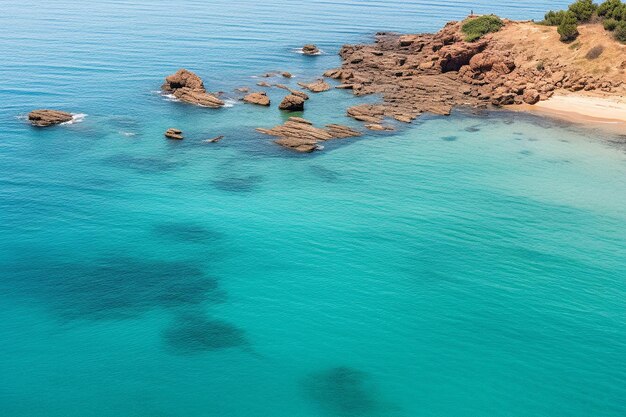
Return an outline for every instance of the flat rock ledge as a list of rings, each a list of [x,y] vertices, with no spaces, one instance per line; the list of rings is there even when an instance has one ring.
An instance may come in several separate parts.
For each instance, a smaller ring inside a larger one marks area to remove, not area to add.
[[[212,108],[217,108],[222,107],[225,103],[215,96],[207,92],[204,86],[202,79],[194,73],[185,69],[181,69],[165,78],[165,83],[161,86],[162,91],[171,94],[182,102]]]
[[[180,129],[173,128],[169,128],[164,134],[166,138],[177,140],[181,140],[184,139],[184,138]]]
[[[57,110],[43,109],[40,109],[32,111],[28,114],[28,120],[33,126],[40,127],[46,127],[56,125],[67,122],[71,121],[73,118],[72,114],[67,112]]]
[[[270,106],[271,102],[270,99],[265,92],[255,92],[245,96],[243,99],[244,102],[257,105],[264,106]]]
[[[308,90],[314,93],[318,93],[330,90],[331,86],[323,80],[317,80],[317,81],[310,83],[305,83],[299,82],[298,84],[299,86]]]
[[[255,130],[268,135],[278,137],[275,143],[287,148],[300,152],[307,153],[319,149],[319,143],[329,140],[344,138],[361,136],[361,133],[349,127],[336,124],[331,124],[321,128],[313,126],[312,122],[302,118],[296,117],[291,117],[283,124],[270,129],[258,128]]]

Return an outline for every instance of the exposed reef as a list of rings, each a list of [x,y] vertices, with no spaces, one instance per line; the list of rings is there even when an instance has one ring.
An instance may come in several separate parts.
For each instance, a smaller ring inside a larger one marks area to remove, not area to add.
[[[57,110],[41,109],[32,111],[28,115],[28,121],[34,126],[41,127],[45,127],[59,124],[69,122],[73,120],[73,114]]]
[[[225,103],[215,96],[207,92],[204,86],[202,79],[194,73],[185,69],[180,69],[175,73],[165,78],[165,83],[161,86],[162,91],[171,94],[182,102],[212,108],[217,108],[222,107]]]
[[[360,136],[361,133],[349,127],[335,124],[328,125],[324,128],[314,127],[310,121],[297,117],[291,117],[288,121],[283,124],[270,129],[257,128],[257,131],[269,135],[278,137],[275,143],[287,148],[300,152],[307,153],[319,149],[319,143],[327,140],[352,137]]]
[[[173,128],[169,128],[164,134],[165,138],[166,137],[170,139],[179,140],[185,139],[184,138],[180,129]]]

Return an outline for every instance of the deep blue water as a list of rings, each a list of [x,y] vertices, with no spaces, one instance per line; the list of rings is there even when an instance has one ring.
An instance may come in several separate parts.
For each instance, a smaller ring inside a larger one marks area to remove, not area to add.
[[[164,76],[183,66],[198,72],[211,92],[256,84],[254,76],[278,69],[295,73],[292,85],[340,64],[336,53],[343,43],[368,42],[376,31],[424,32],[470,12],[495,12],[511,18],[540,18],[546,9],[563,7],[564,1],[523,1],[494,5],[487,1],[329,1],[107,1],[85,2],[4,0],[0,20],[0,132],[0,415],[14,417],[105,417],[512,416],[625,416],[626,402],[626,152],[616,136],[519,114],[457,112],[449,117],[427,116],[394,132],[328,143],[323,152],[301,156],[281,149],[253,128],[274,126],[286,117],[276,110],[238,104],[216,111],[169,102],[156,93]],[[318,123],[350,123],[343,111],[360,100],[339,90],[312,96],[304,116]],[[31,129],[20,116],[43,106],[87,114],[81,123],[47,129]],[[309,41],[318,44],[327,54],[309,59],[293,52]],[[173,126],[186,130],[183,142],[165,141],[162,131]],[[203,144],[203,138],[226,135],[220,144]],[[275,103],[284,92],[269,91]]]

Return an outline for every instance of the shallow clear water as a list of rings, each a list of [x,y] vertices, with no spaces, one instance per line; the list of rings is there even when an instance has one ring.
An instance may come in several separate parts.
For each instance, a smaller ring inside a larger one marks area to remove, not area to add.
[[[8,416],[186,416],[622,416],[626,414],[626,153],[612,136],[512,113],[456,114],[446,118],[427,116],[398,132],[328,143],[323,152],[302,156],[283,151],[253,129],[275,125],[285,117],[275,110],[238,104],[222,110],[199,109],[167,101],[156,93],[163,77],[182,66],[198,71],[211,91],[255,84],[254,76],[273,70],[292,71],[298,80],[308,80],[339,63],[335,53],[343,42],[367,42],[376,30],[427,31],[469,12],[495,12],[514,18],[539,18],[544,10],[566,2],[522,2],[488,7],[489,2],[311,1],[301,4],[279,1],[101,2],[93,4],[9,0],[0,19],[1,77],[0,131],[0,414]],[[317,123],[351,123],[342,112],[359,100],[340,90],[313,96],[304,115]],[[30,128],[19,117],[35,107],[57,107],[88,114],[82,123],[42,130]],[[328,53],[310,60],[292,51],[306,42],[315,42]],[[187,140],[168,143],[161,135],[170,125],[185,129]],[[203,144],[203,138],[226,135],[220,144]]]

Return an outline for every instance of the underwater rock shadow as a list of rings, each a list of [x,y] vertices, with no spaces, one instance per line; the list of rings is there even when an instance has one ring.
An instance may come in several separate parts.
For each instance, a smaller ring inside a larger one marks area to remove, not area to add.
[[[225,301],[225,293],[219,289],[217,281],[213,278],[205,276],[204,272],[196,265],[180,262],[153,261],[126,257],[109,257],[75,263],[51,261],[43,262],[38,258],[31,261],[24,261],[10,270],[8,280],[3,284],[19,296],[34,299],[38,305],[42,304],[58,317],[67,320],[117,320],[137,317],[151,310],[160,308],[171,309],[185,308],[202,304],[206,302],[219,303]]]
[[[224,237],[222,233],[205,227],[201,224],[190,222],[165,222],[163,223],[159,223],[153,226],[153,233],[160,237],[171,240],[188,243],[208,243],[215,244],[221,241]]]
[[[304,393],[329,415],[336,416],[370,416],[386,414],[389,410],[385,410],[379,398],[368,374],[360,370],[346,366],[339,366],[309,375],[303,380]]]
[[[118,168],[130,169],[140,173],[158,173],[171,171],[185,165],[185,163],[157,157],[145,157],[135,156],[128,154],[117,154],[103,160],[105,164]]]
[[[214,187],[220,190],[235,193],[250,193],[258,190],[263,181],[263,177],[259,175],[248,175],[246,176],[230,176],[224,177],[214,180],[211,182]]]
[[[245,351],[252,352],[249,341],[244,330],[224,320],[211,318],[201,314],[182,314],[175,318],[173,322],[163,331],[162,336],[163,340],[168,351],[178,355],[196,355],[208,352],[236,348],[241,348]]]
[[[341,174],[334,170],[327,168],[322,165],[317,164],[309,165],[310,170],[314,174],[319,178],[326,182],[337,182],[341,179]]]
[[[458,136],[445,136],[440,138],[444,141],[450,142],[457,141],[459,139]]]

